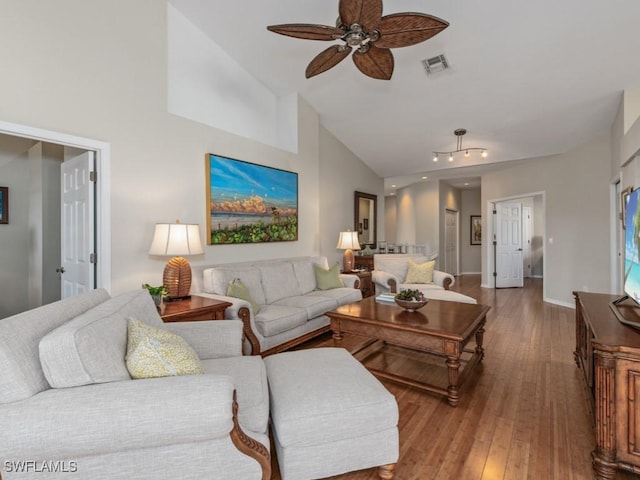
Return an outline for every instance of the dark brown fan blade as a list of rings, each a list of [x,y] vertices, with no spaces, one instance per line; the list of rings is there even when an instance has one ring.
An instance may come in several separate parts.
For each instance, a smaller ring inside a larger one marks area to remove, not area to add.
[[[436,17],[430,15],[419,13],[398,13],[384,16],[378,24],[377,29],[380,33],[380,39],[376,41],[376,46],[380,48],[393,48],[409,46],[419,43],[428,39],[439,33],[449,26],[449,23]]]
[[[347,26],[357,23],[364,27],[366,32],[373,30],[382,17],[383,7],[382,0],[340,0],[339,9],[339,14],[341,22]]]
[[[358,69],[367,76],[377,79],[387,80],[391,79],[394,68],[394,57],[389,49],[383,49],[372,46],[366,53],[362,53],[359,51],[354,52],[353,56],[353,60]]]
[[[339,28],[322,25],[306,24],[284,24],[282,25],[274,25],[266,27],[268,30],[279,34],[296,38],[325,41],[331,41],[342,36],[345,33]]]
[[[326,71],[335,66],[348,56],[352,49],[337,45],[335,45],[325,50],[318,55],[311,61],[306,70],[306,78],[310,78]]]

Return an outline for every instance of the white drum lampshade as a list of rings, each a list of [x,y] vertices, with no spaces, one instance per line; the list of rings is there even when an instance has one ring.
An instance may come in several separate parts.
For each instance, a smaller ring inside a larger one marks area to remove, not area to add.
[[[353,270],[354,264],[354,259],[353,250],[360,250],[361,248],[358,239],[358,232],[352,231],[347,231],[345,232],[340,232],[339,240],[336,248],[345,250],[343,257],[343,271],[346,272]]]
[[[167,256],[173,256],[165,267],[163,275],[163,284],[167,290],[169,300],[188,298],[191,284],[191,270],[189,262],[183,256],[203,254],[204,252],[200,237],[199,224],[181,224],[177,222],[173,224],[156,224],[154,236],[148,253],[152,255]]]

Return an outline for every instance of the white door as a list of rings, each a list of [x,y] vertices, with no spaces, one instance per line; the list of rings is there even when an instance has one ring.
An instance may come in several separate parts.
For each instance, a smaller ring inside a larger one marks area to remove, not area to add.
[[[65,161],[62,165],[61,180],[61,254],[62,264],[60,269],[61,277],[61,298],[67,298],[95,288],[95,256],[94,252],[95,238],[94,180],[92,172],[94,171],[94,152],[86,152],[78,156]]]
[[[531,207],[523,206],[522,212],[523,252],[523,276],[526,278],[531,277],[532,273],[532,214]]]
[[[500,288],[511,287],[523,287],[523,256],[522,233],[522,204],[518,203],[497,203],[496,236],[496,287]]]
[[[458,275],[458,211],[445,210],[445,236],[444,240],[445,244],[445,260],[444,271],[453,275]]]

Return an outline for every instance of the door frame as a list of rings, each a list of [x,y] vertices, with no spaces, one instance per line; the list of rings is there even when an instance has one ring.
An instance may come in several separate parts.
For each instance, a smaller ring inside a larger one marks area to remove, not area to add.
[[[110,145],[105,142],[37,128],[29,126],[0,121],[0,133],[50,143],[86,150],[95,151],[95,163],[98,180],[96,187],[96,251],[97,255],[96,272],[96,288],[103,288],[111,292],[111,242],[110,179]]]
[[[487,200],[486,205],[485,216],[487,224],[486,230],[490,235],[482,235],[488,240],[483,242],[483,252],[487,261],[483,263],[483,269],[482,276],[483,280],[481,286],[487,288],[495,288],[495,277],[493,276],[494,256],[495,225],[493,212],[496,204],[507,201],[511,201],[529,197],[542,196],[542,208],[543,220],[542,224],[543,250],[543,301],[551,303],[556,303],[558,302],[548,298],[547,293],[546,273],[547,271],[547,259],[546,224],[547,220],[546,207],[546,191],[538,191],[536,192],[526,193]]]

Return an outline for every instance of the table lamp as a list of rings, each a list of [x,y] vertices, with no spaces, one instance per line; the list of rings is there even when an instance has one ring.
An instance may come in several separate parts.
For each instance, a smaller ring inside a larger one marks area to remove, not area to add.
[[[199,224],[180,224],[177,220],[176,224],[156,224],[154,236],[148,253],[152,255],[167,256],[173,256],[166,265],[163,274],[163,284],[168,291],[168,301],[188,298],[192,279],[190,264],[183,256],[200,254],[204,253],[200,237]]]
[[[352,271],[354,266],[354,259],[353,250],[360,250],[360,245],[358,239],[358,233],[354,231],[350,231],[340,232],[339,240],[336,248],[345,250],[343,257],[343,271],[346,272]]]

